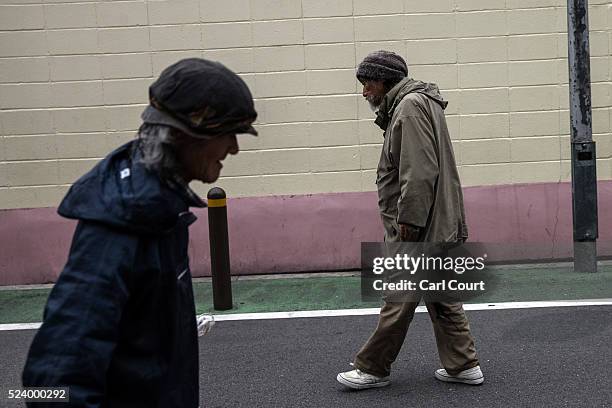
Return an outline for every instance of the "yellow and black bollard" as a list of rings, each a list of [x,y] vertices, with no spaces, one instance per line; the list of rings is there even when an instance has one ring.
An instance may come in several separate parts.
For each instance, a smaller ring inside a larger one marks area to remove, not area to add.
[[[232,309],[232,292],[231,288],[229,248],[226,197],[225,191],[220,188],[217,187],[210,189],[207,195],[208,201],[208,211],[209,233],[211,265],[211,269],[213,292],[213,302],[215,310],[227,310]]]

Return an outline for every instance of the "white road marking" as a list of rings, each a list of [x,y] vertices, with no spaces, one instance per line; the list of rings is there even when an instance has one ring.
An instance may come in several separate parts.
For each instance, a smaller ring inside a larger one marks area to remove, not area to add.
[[[38,329],[41,325],[41,323],[16,323],[14,324],[1,324],[0,327],[0,331],[25,330],[33,330]]]
[[[305,311],[274,312],[262,313],[251,313],[237,314],[215,315],[215,321],[263,320],[268,319],[302,318],[311,317],[325,317],[352,316],[375,315],[379,313],[379,308],[367,308],[362,309],[317,310]],[[591,300],[555,301],[508,302],[489,303],[475,304],[464,304],[464,309],[473,311],[484,310],[494,310],[515,309],[538,308],[563,307],[576,306],[612,306],[612,299],[595,299]],[[422,313],[427,311],[426,306],[417,306],[416,313]]]
[[[299,318],[325,317],[356,316],[375,315],[379,313],[380,308],[365,308],[359,309],[318,310],[277,312],[224,314],[220,315],[214,315],[215,322],[224,321],[261,320]],[[474,304],[464,304],[464,309],[470,311],[495,310],[518,309],[546,308],[559,307],[595,306],[612,306],[612,299],[585,299],[586,300],[550,301],[510,302],[505,302]],[[42,323],[17,323],[15,324],[0,324],[0,331],[27,330],[34,330],[39,328]],[[425,306],[419,306],[416,310],[417,313],[427,312]]]

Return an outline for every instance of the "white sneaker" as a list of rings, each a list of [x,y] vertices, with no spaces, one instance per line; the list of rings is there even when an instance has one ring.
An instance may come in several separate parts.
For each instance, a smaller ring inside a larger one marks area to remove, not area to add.
[[[436,370],[435,374],[435,378],[441,381],[448,382],[461,383],[473,385],[478,385],[484,383],[484,377],[482,372],[479,366],[477,366],[461,372],[454,376],[448,374],[445,369],[440,369]]]
[[[390,384],[389,377],[379,377],[365,373],[358,369],[340,373],[337,376],[337,381],[344,385],[353,389],[366,389],[386,386]]]
[[[196,316],[196,321],[198,336],[200,337],[206,334],[211,330],[215,323],[214,318],[212,315],[207,315],[204,314]]]

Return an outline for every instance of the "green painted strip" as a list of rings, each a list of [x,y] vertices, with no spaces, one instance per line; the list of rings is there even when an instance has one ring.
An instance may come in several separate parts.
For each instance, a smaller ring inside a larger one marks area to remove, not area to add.
[[[276,279],[239,280],[232,282],[234,308],[226,312],[215,311],[212,306],[212,287],[210,282],[194,282],[197,313],[243,313],[315,310],[370,308],[379,306],[379,302],[361,302],[359,277],[351,276],[329,277],[320,277]],[[612,265],[601,266],[598,273],[588,274],[575,273],[569,268],[552,268],[500,269],[493,271],[498,278],[494,291],[475,298],[469,303],[593,299],[612,299]],[[42,311],[50,289],[34,289],[30,290],[0,290],[0,324],[38,322],[42,321]]]

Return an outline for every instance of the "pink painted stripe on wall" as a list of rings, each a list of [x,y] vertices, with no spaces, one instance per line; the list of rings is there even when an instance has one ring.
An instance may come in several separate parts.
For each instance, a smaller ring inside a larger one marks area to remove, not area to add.
[[[360,242],[382,241],[382,229],[378,214],[376,193],[370,192],[228,199],[228,206],[232,274],[250,274],[355,269],[360,267]],[[471,241],[490,242],[534,242],[539,254],[544,247],[543,257],[566,258],[571,255],[572,230],[571,189],[569,183],[542,183],[538,184],[471,187],[464,189],[464,194]],[[27,284],[53,282],[63,266],[68,252],[75,222],[57,216],[55,208],[0,210],[0,285]],[[209,276],[208,230],[206,210],[196,210],[199,219],[191,228],[190,255],[194,276]],[[612,212],[606,210],[612,205],[612,181],[599,181],[599,229],[601,242],[612,241]],[[531,257],[533,253],[518,251],[516,258]]]

